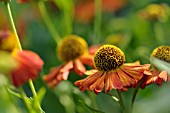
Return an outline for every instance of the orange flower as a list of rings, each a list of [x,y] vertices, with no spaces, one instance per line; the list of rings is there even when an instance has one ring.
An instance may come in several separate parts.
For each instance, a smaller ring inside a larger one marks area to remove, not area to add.
[[[42,78],[46,81],[47,85],[53,88],[55,88],[55,87],[59,82],[63,80],[67,80],[68,76],[69,76],[69,72],[72,70],[76,72],[80,76],[84,74],[86,70],[85,66],[82,64],[86,64],[93,67],[93,56],[88,54],[87,48],[87,44],[84,39],[78,36],[74,35],[67,35],[58,46],[57,48],[58,56],[64,63],[64,64],[58,67],[55,67],[51,69],[50,73]]]
[[[166,81],[167,83],[168,79],[168,74],[169,68],[165,68],[168,66],[167,63],[170,63],[170,46],[160,46],[156,48],[155,48],[152,53],[151,56],[150,61],[152,65],[153,68],[150,70],[151,74],[152,75],[145,75],[142,82],[141,87],[141,88],[145,88],[146,86],[151,84],[154,83],[158,83],[156,84],[161,85],[163,81]]]
[[[136,84],[143,76],[145,71],[149,69],[150,65],[151,64],[140,65],[139,62],[131,63],[125,63],[124,65],[125,57],[125,56],[123,52],[117,47],[113,45],[103,45],[103,46],[99,48],[94,57],[95,69],[96,67],[96,69],[88,71],[84,74],[90,75],[86,78],[81,80],[76,81],[75,83],[76,87],[77,85],[81,91],[90,90],[90,91],[94,91],[96,95],[97,94],[100,93],[103,89],[105,86],[105,91],[106,93],[113,89],[114,89],[124,90]]]
[[[165,71],[161,71],[153,69],[151,70],[150,71],[152,75],[145,75],[143,81],[141,85],[142,90],[143,89],[148,85],[155,83],[157,83],[157,85],[161,85],[163,81],[164,79],[164,81],[168,81],[168,73]]]
[[[14,54],[13,55],[14,59],[18,62],[18,67],[14,70],[11,72],[11,78],[14,85],[14,86],[18,87],[29,81],[30,79],[34,79],[38,77],[38,75],[42,68],[44,62],[43,61],[37,54],[31,51],[25,50],[21,51],[18,51]]]
[[[95,12],[94,10],[95,10],[94,0],[84,0],[84,2],[82,2],[82,0],[79,2],[78,3],[75,8],[75,17],[78,21],[83,22],[87,22],[91,21],[94,16]],[[126,5],[127,1],[128,0],[102,0],[102,11],[109,12],[117,11],[122,8],[122,7]]]

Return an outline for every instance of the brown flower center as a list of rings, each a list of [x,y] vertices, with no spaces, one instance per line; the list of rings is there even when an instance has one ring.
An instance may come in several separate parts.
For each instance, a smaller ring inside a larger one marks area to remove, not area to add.
[[[117,47],[113,45],[103,45],[103,46],[99,48],[97,52],[95,53],[94,60],[95,67],[100,71],[109,71],[114,70],[119,67],[123,64],[125,60],[125,56],[123,52]]]
[[[87,52],[87,45],[86,41],[82,38],[78,36],[74,35],[69,35],[65,37],[58,46],[58,56],[62,61],[67,62],[71,60],[74,60],[79,57],[85,53],[86,50]]]
[[[155,57],[161,60],[163,60],[170,63],[170,46],[159,46],[161,47],[156,47],[158,48],[154,49],[151,55],[151,57]]]

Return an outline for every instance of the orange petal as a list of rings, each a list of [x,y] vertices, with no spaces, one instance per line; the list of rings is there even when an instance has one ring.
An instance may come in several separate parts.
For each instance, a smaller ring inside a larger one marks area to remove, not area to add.
[[[101,72],[96,72],[95,74],[91,75],[90,74],[87,78],[80,80],[79,80],[74,83],[77,87],[78,86],[81,91],[85,91],[85,90],[89,89],[89,88],[94,82],[95,84],[95,80],[96,82],[100,77],[102,74]]]
[[[127,74],[120,69],[118,70],[117,71],[118,76],[119,74],[120,79],[122,82],[124,86],[130,86],[135,84],[137,82]]]
[[[95,93],[96,94],[102,91],[104,86],[105,74],[102,74],[104,75],[100,75],[102,76],[97,80],[93,83],[95,84],[93,84],[88,88],[92,91],[93,89]]]
[[[92,70],[86,71],[85,73],[86,75],[90,75],[94,74],[99,70],[94,69]]]
[[[86,69],[82,63],[79,59],[76,59],[74,63],[74,68],[75,72],[79,75],[83,75],[85,73]]]
[[[94,56],[92,55],[84,55],[86,56],[82,56],[80,59],[82,63],[88,65],[92,67],[94,67],[94,61],[93,60]]]
[[[60,71],[60,72],[64,72],[65,70],[69,70],[73,68],[73,62],[71,61],[69,62],[63,66],[63,67]]]
[[[165,81],[169,80],[168,79],[168,73],[166,71],[162,71],[159,75],[159,77],[163,79]]]
[[[110,78],[112,86],[112,88],[117,89],[122,89],[123,88],[123,84],[120,79],[116,72],[112,72],[108,73],[108,76],[112,77]]]
[[[56,67],[51,69],[49,74],[44,76],[43,75],[43,80],[47,81],[45,82],[50,82],[52,80],[56,78],[56,76],[59,72],[62,66],[58,66],[60,67]]]

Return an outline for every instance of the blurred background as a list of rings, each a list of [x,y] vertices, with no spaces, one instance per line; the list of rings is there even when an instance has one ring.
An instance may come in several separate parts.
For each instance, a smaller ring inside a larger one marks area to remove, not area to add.
[[[53,24],[61,37],[63,37],[70,33],[78,35],[82,37],[87,41],[89,46],[100,44],[113,44],[119,47],[124,51],[126,58],[126,62],[133,62],[140,60],[141,64],[150,63],[149,61],[150,55],[154,48],[161,45],[170,45],[170,7],[169,9],[170,1],[168,0],[102,0],[102,10],[100,35],[96,36],[94,29],[95,11],[94,0],[47,0],[45,3],[49,16],[51,19]],[[68,80],[62,82],[53,90],[47,87],[45,83],[42,80],[42,76],[48,73],[51,67],[60,65],[61,61],[58,60],[56,50],[56,44],[43,20],[38,7],[36,1],[26,0],[12,0],[11,5],[12,11],[17,29],[23,48],[31,50],[37,53],[45,62],[43,70],[38,79],[34,80],[34,83],[37,90],[44,86],[47,90],[42,102],[42,109],[47,113],[93,113],[94,111],[89,108],[89,106],[95,109],[108,113],[122,113],[118,103],[109,96],[102,93],[96,95],[91,91],[81,92],[74,84],[75,81],[83,78],[78,76],[74,73],[71,73]],[[140,89],[136,99],[133,113],[170,113],[170,83],[163,83],[161,87],[154,84],[148,86],[144,89]],[[27,113],[21,100],[13,96],[9,95],[3,86],[7,81],[5,77],[0,75],[0,113]],[[0,2],[0,30],[11,30],[6,10],[4,4]],[[134,89],[132,88],[127,92],[123,92],[123,98],[128,111],[130,111],[130,101]],[[29,86],[25,83],[24,88],[28,96],[32,96],[30,92]],[[111,93],[116,96],[116,91],[112,90]]]

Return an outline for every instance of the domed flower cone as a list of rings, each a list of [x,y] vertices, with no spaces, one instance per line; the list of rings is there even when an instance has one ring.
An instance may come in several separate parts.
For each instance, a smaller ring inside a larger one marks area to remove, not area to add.
[[[52,88],[56,88],[55,87],[59,82],[63,80],[67,80],[68,77],[70,72],[71,71],[73,70],[75,72],[79,75],[81,76],[85,73],[86,69],[84,65],[83,64],[89,65],[89,66],[93,67],[93,55],[90,55],[87,50],[88,47],[86,41],[82,38],[78,36],[74,35],[68,35],[61,41],[57,48],[58,56],[60,60],[64,62],[63,63],[61,66],[52,68],[49,74],[45,75],[43,78],[44,80],[47,84],[49,86]]]
[[[146,86],[151,84],[154,83],[158,83],[156,84],[161,85],[163,81],[168,81],[168,76],[167,69],[163,67],[167,67],[165,66],[160,66],[165,64],[162,63],[170,63],[170,46],[160,46],[156,48],[155,48],[152,53],[151,56],[150,60],[153,68],[150,70],[151,74],[152,75],[145,75],[143,81],[141,85],[141,88],[145,88]]]
[[[23,51],[18,51],[14,54],[13,55],[14,59],[18,62],[18,67],[11,72],[11,78],[14,85],[14,86],[18,87],[23,85],[23,84],[27,82],[31,79],[33,80],[34,79],[38,77],[39,73],[41,70],[44,62],[43,61],[37,54],[31,51],[25,50],[21,50]]]
[[[128,90],[126,89],[136,84],[143,76],[145,72],[145,71],[149,70],[150,64],[140,65],[139,62],[131,63],[124,63],[125,59],[125,56],[123,52],[117,47],[113,45],[102,45],[95,54],[94,59],[95,68],[97,69],[92,70],[88,71],[87,70],[85,74],[90,75],[86,78],[81,80],[76,81],[75,83],[76,87],[77,85],[81,91],[89,90],[94,92],[96,94],[100,93],[104,88],[106,93],[113,89],[124,90]]]

